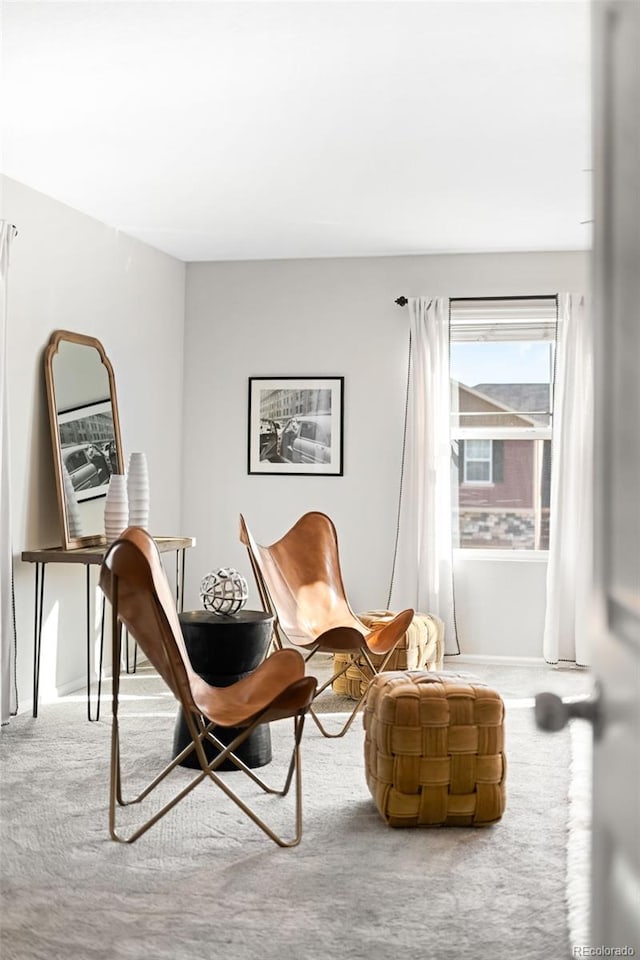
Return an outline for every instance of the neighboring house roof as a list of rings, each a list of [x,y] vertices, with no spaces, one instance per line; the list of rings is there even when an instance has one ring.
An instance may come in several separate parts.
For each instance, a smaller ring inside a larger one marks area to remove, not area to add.
[[[475,385],[472,389],[477,393],[496,401],[505,408],[515,411],[521,411],[530,415],[533,420],[547,424],[548,420],[546,413],[549,409],[550,401],[550,391],[549,384],[543,383],[484,383]],[[539,412],[538,416],[531,416]]]
[[[486,394],[477,387],[470,387],[458,381],[451,381],[457,385],[460,398],[465,394],[469,397],[480,401],[488,407],[484,412],[490,417],[493,410],[499,414],[507,413],[512,414],[512,422],[509,426],[532,426],[539,422],[541,418],[528,416],[513,407]],[[462,419],[471,412],[473,408],[465,408],[464,402],[460,399],[460,409],[457,411]],[[502,420],[492,424],[502,426],[506,422]],[[541,422],[546,422],[544,417]],[[484,420],[486,425],[489,420]],[[502,384],[498,386],[510,386]]]

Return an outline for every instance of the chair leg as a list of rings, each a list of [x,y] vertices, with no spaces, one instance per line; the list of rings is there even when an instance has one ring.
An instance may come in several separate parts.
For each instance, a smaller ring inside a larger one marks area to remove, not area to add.
[[[350,667],[355,665],[359,670],[360,668],[354,658],[352,656],[340,670],[336,671],[333,675],[320,686],[316,688],[314,699],[326,689],[333,684],[333,682],[343,675]],[[305,663],[311,658],[307,657]]]
[[[125,801],[122,794],[122,780],[120,756],[119,711],[120,660],[122,637],[122,625],[114,613],[112,629],[113,667],[112,692],[112,723],[111,746],[110,799],[110,828],[113,836],[115,829],[115,805],[127,806],[139,803],[190,753],[196,748],[193,741],[184,748],[182,752],[167,765],[164,769],[142,792],[131,800]],[[117,593],[114,593],[114,600],[117,604]]]
[[[300,756],[300,746],[305,718],[303,714],[294,718],[294,743],[291,760],[284,788],[277,792],[283,796],[288,792],[294,771],[296,784],[295,791],[295,836],[287,841],[280,836],[248,806],[210,766],[208,772],[210,777],[223,791],[256,825],[280,847],[289,848],[299,845],[302,835],[302,782]],[[232,754],[229,749],[224,760]],[[232,756],[234,763],[239,759]],[[242,761],[238,761],[239,766],[243,766]],[[216,758],[216,765],[221,759]]]
[[[342,668],[334,673],[330,679],[317,689],[314,699],[337,679],[353,666],[360,672],[367,685],[364,692],[356,704],[342,728],[337,732],[329,732],[320,720],[312,705],[309,709],[310,715],[323,736],[327,738],[341,738],[348,732],[356,716],[365,703],[371,678],[365,673],[355,657],[351,656],[350,660],[346,662]],[[373,675],[377,672],[366,650],[362,649],[358,653],[364,657]]]
[[[288,793],[290,786],[295,763],[292,755],[284,785],[282,788],[275,788],[270,786],[249,767],[234,753],[225,754],[225,758],[230,760],[235,766],[243,772],[260,787],[263,791],[272,795],[284,797]],[[214,745],[217,749],[221,751],[226,749],[225,744],[216,737],[212,731],[216,727],[210,723],[205,730],[206,739]]]
[[[364,702],[366,695],[365,693],[360,700],[356,704],[344,725],[338,732],[329,732],[320,720],[313,707],[308,708],[310,715],[324,737],[329,738],[341,738],[347,733]]]
[[[304,715],[294,718],[294,746],[284,786],[280,791],[265,785],[233,752],[250,734],[258,724],[259,720],[244,730],[227,746],[218,741],[203,724],[199,731],[192,718],[186,718],[194,740],[175,758],[131,801],[123,802],[121,792],[120,747],[118,718],[114,715],[112,729],[111,772],[109,814],[109,831],[113,840],[125,843],[133,843],[164,816],[208,776],[258,826],[279,846],[290,847],[298,845],[302,835],[302,819],[300,745],[304,723]],[[289,791],[294,772],[296,776],[295,820],[295,834],[292,840],[284,840],[250,808],[218,775],[215,771],[226,759],[230,759],[265,791],[284,797]],[[202,768],[199,774],[130,835],[124,836],[118,832],[116,822],[116,807],[139,803],[153,791],[194,748],[198,755]],[[212,739],[222,749],[219,755],[210,762],[206,758],[201,741],[206,737]]]
[[[125,807],[137,804],[146,798],[159,784],[163,780],[195,749],[195,744],[191,742],[175,757],[172,760],[137,796],[130,800],[123,800],[121,790],[121,774],[119,764],[116,773],[118,786],[117,787],[117,799],[118,805]]]
[[[111,754],[110,790],[109,803],[109,830],[111,838],[116,841],[126,843],[133,843],[182,799],[200,782],[206,777],[206,771],[202,772],[140,827],[127,837],[122,836],[117,832],[116,815],[117,806],[127,806],[139,803],[155,789],[187,754],[194,749],[194,743],[189,744],[137,797],[129,801],[123,801],[122,792],[120,754],[120,739],[116,699],[114,713],[112,721]]]

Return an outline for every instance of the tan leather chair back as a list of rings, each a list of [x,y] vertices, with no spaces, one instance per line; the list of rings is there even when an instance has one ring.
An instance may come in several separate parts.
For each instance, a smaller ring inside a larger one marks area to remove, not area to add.
[[[117,578],[117,606],[119,617],[141,649],[187,711],[198,712],[192,697],[190,683],[200,684],[200,679],[193,670],[186,650],[174,600],[155,542],[146,531],[138,527],[129,527],[109,548],[104,558],[100,574],[100,585],[109,602],[113,604],[115,588],[113,577]]]
[[[252,536],[242,515],[241,520],[240,539],[247,547],[263,602],[269,611],[277,618],[280,628],[293,643],[309,644],[322,633],[337,626],[351,626],[365,636],[369,631],[357,618],[348,604],[341,574],[336,530],[329,517],[319,512],[309,512],[299,519],[293,527],[278,541],[268,546],[259,545]]]

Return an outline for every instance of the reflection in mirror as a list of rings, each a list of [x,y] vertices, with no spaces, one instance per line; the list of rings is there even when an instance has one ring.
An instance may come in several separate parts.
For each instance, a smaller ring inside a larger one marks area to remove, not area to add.
[[[99,340],[66,331],[54,331],[45,354],[45,374],[64,549],[104,543],[104,503],[111,474],[124,472],[113,369]]]

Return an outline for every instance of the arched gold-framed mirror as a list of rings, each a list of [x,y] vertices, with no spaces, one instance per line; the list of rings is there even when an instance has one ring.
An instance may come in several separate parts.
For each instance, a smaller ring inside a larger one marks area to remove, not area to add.
[[[52,333],[45,352],[45,377],[63,547],[69,549],[105,543],[104,528],[104,504],[111,474],[124,472],[124,466],[114,372],[103,346],[98,339],[65,330],[57,330]]]

